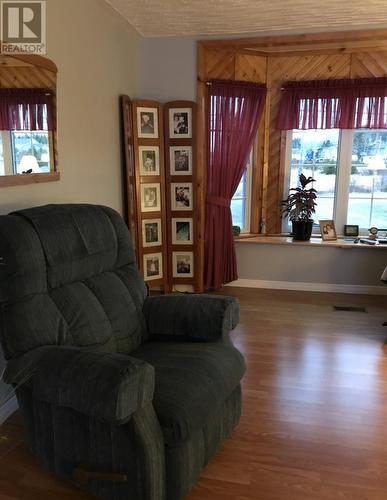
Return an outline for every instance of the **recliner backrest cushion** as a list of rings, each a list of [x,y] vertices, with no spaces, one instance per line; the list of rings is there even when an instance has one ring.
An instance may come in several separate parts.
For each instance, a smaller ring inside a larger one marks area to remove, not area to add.
[[[146,330],[142,312],[142,306],[147,293],[145,285],[135,265],[134,250],[126,225],[118,213],[107,207],[91,205],[50,205],[19,211],[7,216],[0,216],[0,295],[1,311],[0,334],[4,352],[7,359],[16,357],[31,349],[45,345],[76,345],[95,350],[129,353],[145,340]]]

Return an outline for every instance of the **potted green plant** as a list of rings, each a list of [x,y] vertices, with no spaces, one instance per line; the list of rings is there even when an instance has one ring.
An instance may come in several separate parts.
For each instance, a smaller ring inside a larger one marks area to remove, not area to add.
[[[315,181],[312,177],[307,177],[302,174],[299,177],[300,187],[290,189],[288,197],[281,202],[284,216],[287,216],[292,223],[292,235],[294,240],[303,241],[308,241],[311,237],[313,226],[313,221],[312,216],[315,212],[317,192],[314,188],[306,188],[309,184]]]

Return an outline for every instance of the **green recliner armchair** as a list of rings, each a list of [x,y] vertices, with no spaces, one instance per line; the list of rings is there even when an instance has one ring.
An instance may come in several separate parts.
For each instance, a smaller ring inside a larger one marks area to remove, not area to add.
[[[227,334],[238,323],[239,307],[234,298],[209,295],[179,295],[147,297],[147,289],[135,265],[131,239],[122,218],[111,208],[91,205],[49,205],[20,211],[0,218],[0,300],[1,306],[0,337],[7,364],[6,381],[14,385],[32,450],[44,468],[84,490],[106,499],[159,500],[177,500],[188,494],[204,467],[239,420],[241,408],[240,382],[245,370],[244,358],[231,344]]]

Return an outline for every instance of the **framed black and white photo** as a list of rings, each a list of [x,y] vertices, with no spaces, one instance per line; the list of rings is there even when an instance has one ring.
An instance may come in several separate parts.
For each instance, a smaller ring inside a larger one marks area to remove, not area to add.
[[[192,146],[170,146],[170,175],[192,175]]]
[[[160,175],[160,155],[158,146],[139,146],[139,157],[140,171],[140,175],[146,176],[153,175]]]
[[[193,219],[189,218],[172,218],[172,244],[177,245],[193,244]]]
[[[170,138],[192,138],[192,108],[171,108],[169,111],[169,124]]]
[[[162,257],[162,253],[154,253],[152,254],[146,254],[143,256],[144,268],[144,280],[147,281],[163,278]]]
[[[137,130],[139,138],[158,138],[158,112],[157,108],[137,107]]]
[[[153,212],[161,210],[160,185],[159,183],[151,183],[147,184],[141,184],[141,212]]]
[[[147,219],[142,221],[143,247],[147,247],[158,246],[162,245],[161,219]]]
[[[335,226],[335,222],[332,220],[320,220],[319,223],[321,232],[321,236],[323,241],[328,241],[337,240],[337,235]]]
[[[174,211],[193,210],[192,189],[192,183],[171,183],[171,209]]]
[[[194,276],[194,256],[193,252],[173,252],[173,277],[179,278],[185,277],[189,278]]]

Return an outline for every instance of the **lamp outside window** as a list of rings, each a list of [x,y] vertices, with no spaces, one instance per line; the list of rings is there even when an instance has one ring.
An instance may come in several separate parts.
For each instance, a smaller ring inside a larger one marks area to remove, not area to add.
[[[17,174],[30,173],[41,173],[41,169],[40,168],[37,160],[35,156],[31,155],[24,155],[21,159],[21,160],[17,168]]]

